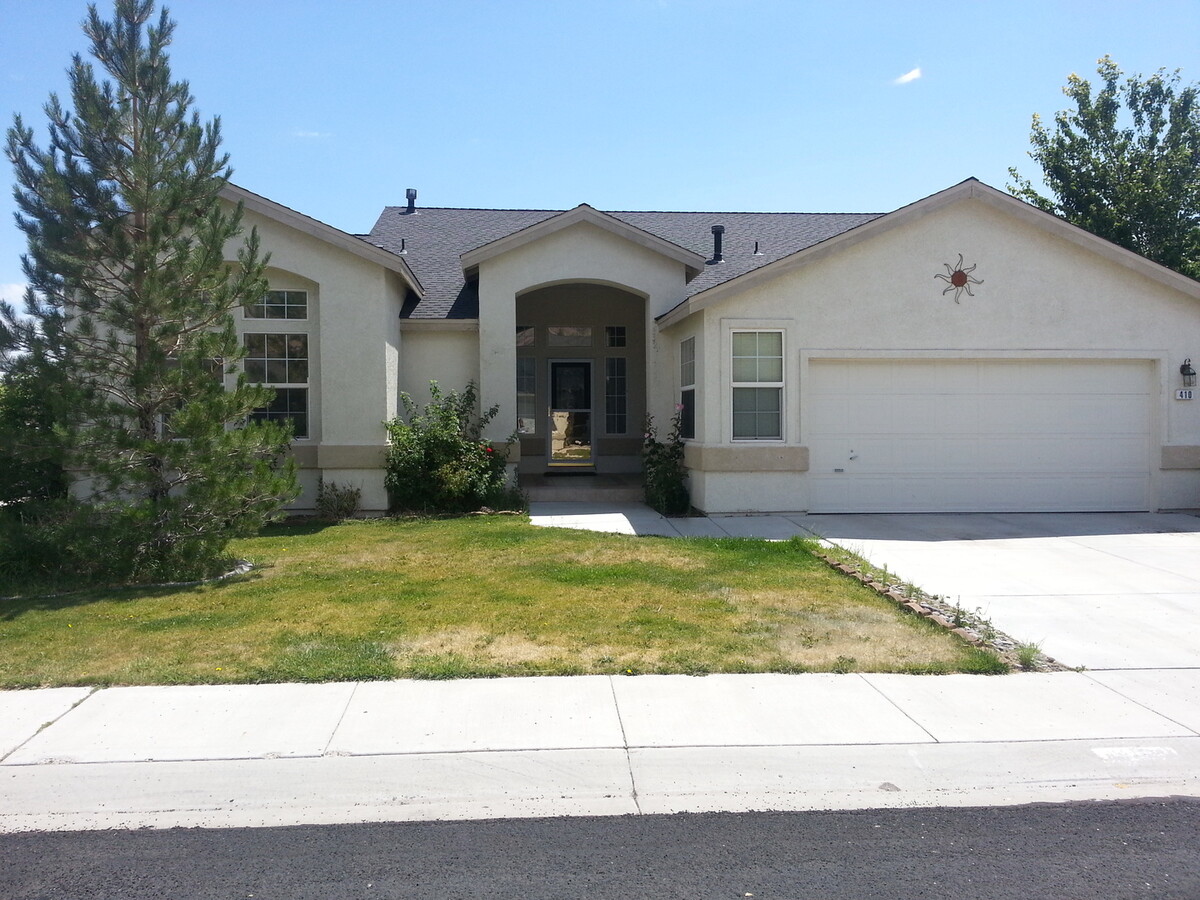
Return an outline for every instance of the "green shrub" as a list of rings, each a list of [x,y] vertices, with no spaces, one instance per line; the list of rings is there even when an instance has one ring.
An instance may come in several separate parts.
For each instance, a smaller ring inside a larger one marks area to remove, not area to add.
[[[435,381],[430,383],[431,402],[423,408],[406,393],[401,395],[406,415],[386,423],[390,441],[386,466],[385,481],[392,511],[467,513],[484,507],[509,509],[523,506],[520,494],[509,483],[506,454],[482,436],[484,428],[498,413],[498,405],[482,413],[477,413],[477,389],[473,381],[461,392],[442,393]]]
[[[646,503],[661,514],[673,516],[686,515],[690,510],[690,498],[686,482],[687,471],[683,463],[684,445],[680,435],[681,417],[681,408],[677,408],[676,414],[671,421],[671,430],[665,441],[659,441],[652,417],[646,416],[644,428],[643,457],[643,477]]]
[[[56,409],[61,393],[53,382],[40,383],[27,373],[10,372],[0,375],[0,504],[65,498],[67,491],[67,478],[63,468],[61,451],[55,438]]]
[[[361,488],[349,485],[343,485],[336,482],[327,482],[321,477],[318,486],[318,494],[316,502],[316,511],[319,518],[334,521],[340,521],[353,518],[359,508],[361,500]]]

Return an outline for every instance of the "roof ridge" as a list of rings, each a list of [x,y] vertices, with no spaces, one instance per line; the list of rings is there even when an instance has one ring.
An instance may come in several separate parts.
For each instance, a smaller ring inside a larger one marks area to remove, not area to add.
[[[598,207],[591,208],[610,215],[631,214],[705,216],[738,215],[763,216],[880,216],[888,213],[879,211],[789,211],[721,210],[705,210],[605,209]],[[426,206],[417,208],[416,215],[423,211],[436,211],[545,213],[550,214],[568,212],[569,208],[559,209],[548,208],[478,207],[441,207]],[[389,205],[383,208],[384,213],[390,210],[406,210],[407,206]]]

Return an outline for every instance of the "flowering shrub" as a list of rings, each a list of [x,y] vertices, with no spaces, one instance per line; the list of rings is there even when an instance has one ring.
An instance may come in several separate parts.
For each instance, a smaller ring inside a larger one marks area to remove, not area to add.
[[[687,471],[683,463],[684,446],[680,433],[682,406],[677,404],[675,414],[671,421],[671,430],[665,441],[659,441],[652,417],[647,415],[644,426],[643,459],[643,478],[646,504],[664,515],[686,515],[690,509],[690,498],[686,483]]]
[[[466,512],[483,508],[520,508],[522,504],[520,494],[509,485],[505,454],[481,437],[484,427],[498,414],[498,405],[477,415],[477,389],[473,381],[461,392],[452,391],[443,395],[435,381],[430,383],[431,401],[423,410],[407,393],[400,394],[406,415],[385,423],[390,440],[386,465],[385,480],[392,511],[446,512]]]

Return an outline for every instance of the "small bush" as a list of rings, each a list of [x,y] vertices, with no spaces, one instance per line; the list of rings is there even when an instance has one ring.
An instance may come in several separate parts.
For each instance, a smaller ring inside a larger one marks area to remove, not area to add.
[[[344,485],[334,482],[326,482],[321,478],[318,485],[318,494],[316,502],[317,516],[322,519],[337,521],[353,518],[359,508],[361,500],[361,488],[349,485]]]
[[[686,482],[687,471],[683,463],[684,445],[680,435],[681,417],[681,408],[677,408],[676,414],[671,421],[671,430],[665,441],[659,441],[652,417],[647,416],[644,427],[643,458],[643,471],[645,503],[663,515],[674,516],[686,515],[690,510],[690,498]]]
[[[431,402],[423,409],[406,393],[401,395],[406,416],[385,422],[390,439],[385,478],[392,511],[460,513],[484,508],[511,509],[522,507],[520,494],[509,483],[506,454],[482,437],[484,428],[498,413],[498,406],[477,414],[477,389],[473,381],[462,391],[442,394],[436,382],[430,382]]]

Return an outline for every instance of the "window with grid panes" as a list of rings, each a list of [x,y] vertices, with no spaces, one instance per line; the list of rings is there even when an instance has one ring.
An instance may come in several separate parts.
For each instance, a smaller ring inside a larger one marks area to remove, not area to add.
[[[680,437],[687,439],[695,439],[695,338],[691,337],[681,342],[680,347],[680,382],[681,386],[680,397]]]
[[[260,303],[250,305],[245,308],[245,317],[249,319],[283,319],[302,320],[307,319],[307,291],[272,290],[267,292]]]
[[[732,335],[732,435],[735,440],[782,440],[783,342],[783,331],[735,331]]]
[[[627,398],[627,360],[623,357],[607,357],[605,361],[605,434],[624,434],[628,431]]]
[[[268,385],[276,389],[275,397],[269,405],[255,410],[251,413],[250,420],[271,421],[290,420],[293,424],[293,437],[308,438],[308,397],[309,365],[308,334],[244,334],[243,338],[246,354],[243,364],[247,380]]]

